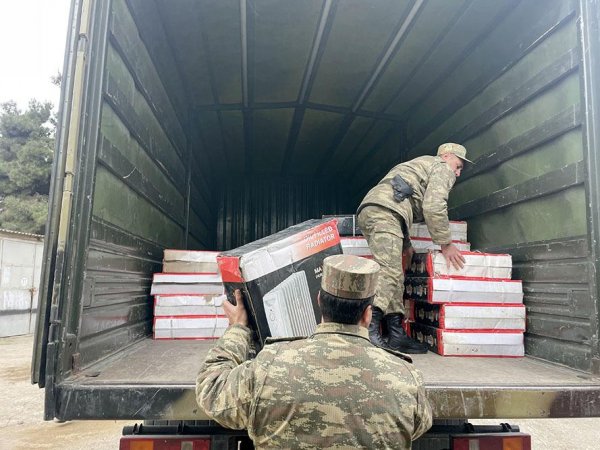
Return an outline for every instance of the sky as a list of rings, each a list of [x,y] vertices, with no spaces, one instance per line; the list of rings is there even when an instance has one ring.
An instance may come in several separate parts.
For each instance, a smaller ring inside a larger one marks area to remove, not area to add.
[[[60,89],[51,83],[51,77],[62,71],[67,32],[69,11],[71,0],[0,0],[0,104],[13,99],[21,109],[26,109],[30,99],[34,98],[39,100],[52,102],[56,109],[59,101]]]

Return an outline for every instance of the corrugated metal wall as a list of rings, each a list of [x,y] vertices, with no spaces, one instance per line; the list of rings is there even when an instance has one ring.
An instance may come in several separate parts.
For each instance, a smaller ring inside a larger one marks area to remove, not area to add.
[[[195,183],[189,186],[189,178],[195,164],[191,156],[191,144],[185,130],[186,118],[180,102],[182,85],[172,78],[165,82],[159,74],[159,68],[151,56],[150,49],[156,51],[155,43],[165,39],[159,28],[153,29],[153,41],[149,44],[143,40],[151,21],[144,29],[139,29],[125,0],[115,0],[111,3],[101,108],[99,145],[95,176],[90,240],[86,263],[78,329],[74,330],[79,338],[79,363],[84,366],[125,346],[151,333],[152,308],[148,295],[153,272],[160,271],[163,248],[184,248],[188,239],[200,247],[214,246],[214,225],[210,223],[211,209],[205,206],[207,193]],[[195,198],[195,208],[203,208],[202,218],[197,220],[195,210],[189,208],[191,196]],[[186,238],[189,223],[193,223],[193,236]],[[162,61],[168,65],[170,53],[165,51]],[[150,14],[155,10],[148,8],[139,11]]]
[[[441,142],[459,142],[464,144],[475,164],[460,177],[450,196],[450,212],[453,218],[467,220],[469,224],[469,237],[475,249],[500,251],[514,254],[514,277],[523,279],[527,312],[526,353],[585,370],[591,370],[591,340],[594,333],[589,319],[594,313],[589,287],[586,205],[581,118],[577,4],[572,1],[554,0],[542,3],[530,1],[522,1],[464,55],[460,64],[423,100],[410,117],[407,135],[411,145],[406,159],[422,154],[424,148],[433,152]]]
[[[347,201],[348,197],[343,188],[333,180],[291,179],[252,179],[238,184],[232,183],[226,186],[220,191],[217,235],[218,249],[225,250],[237,247],[306,220],[320,217],[325,214],[352,213]]]
[[[38,305],[38,287],[40,282],[43,248],[43,236],[0,231],[0,337],[28,334],[34,331]]]

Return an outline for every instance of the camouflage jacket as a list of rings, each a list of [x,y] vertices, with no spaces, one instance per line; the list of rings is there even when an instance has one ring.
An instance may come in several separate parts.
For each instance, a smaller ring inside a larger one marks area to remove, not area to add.
[[[422,385],[422,375],[410,363],[371,344],[367,329],[357,326],[332,323],[319,324],[314,335],[306,339],[279,341],[266,345],[254,360],[248,360],[251,349],[251,333],[248,328],[238,325],[230,327],[207,356],[197,378],[196,389],[197,402],[211,418],[227,428],[247,429],[256,448],[381,448],[410,449],[412,441],[428,430],[432,422],[431,410]]]
[[[451,242],[447,209],[447,202],[449,193],[455,183],[456,177],[449,165],[441,157],[433,156],[422,156],[393,167],[380,182],[369,191],[359,206],[359,211],[364,207],[370,205],[376,205],[385,207],[400,214],[409,230],[413,222],[420,222],[425,221],[434,243],[439,244],[447,244]],[[394,201],[393,190],[391,182],[395,175],[400,175],[414,190],[412,197],[401,202]]]

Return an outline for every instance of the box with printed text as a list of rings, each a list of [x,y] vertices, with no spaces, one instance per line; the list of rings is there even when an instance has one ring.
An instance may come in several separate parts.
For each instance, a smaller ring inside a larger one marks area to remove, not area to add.
[[[493,254],[477,252],[471,252],[463,251],[461,253],[464,258],[464,267],[458,270],[448,263],[442,253],[438,252],[416,253],[413,257],[410,266],[407,267],[406,276],[419,277],[437,277],[441,276],[464,277],[490,278],[497,279],[510,279],[512,275],[512,257],[508,254]]]
[[[526,312],[524,304],[440,304],[433,304],[422,302],[412,302],[412,315],[413,321],[438,328],[451,330],[471,330],[475,329],[484,330],[503,330],[524,331],[526,324]]]
[[[522,331],[506,330],[447,330],[417,323],[411,323],[412,337],[418,341],[427,344],[430,350],[444,356],[498,357],[524,357],[524,339]]]
[[[260,346],[267,337],[282,337],[305,336],[312,334],[321,316],[317,303],[317,295],[320,288],[323,260],[328,256],[342,253],[336,220],[309,220],[239,248],[221,253],[217,259],[228,299],[234,301],[234,290],[238,288],[243,291],[249,316],[250,326],[255,330]]]

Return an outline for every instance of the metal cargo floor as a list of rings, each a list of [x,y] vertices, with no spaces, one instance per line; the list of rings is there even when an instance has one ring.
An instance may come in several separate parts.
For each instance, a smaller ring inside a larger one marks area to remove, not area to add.
[[[422,371],[435,416],[439,418],[486,418],[600,416],[600,378],[581,372],[531,358],[497,358],[443,357],[430,352],[425,355],[413,355],[415,366]],[[101,410],[110,418],[146,418],[202,419],[202,414],[195,405],[194,394],[195,377],[207,351],[213,345],[213,341],[157,341],[145,339],[114,356],[90,367],[60,385],[58,391],[64,390],[65,402],[78,402],[79,407],[64,407],[63,411],[72,413],[81,410],[76,418],[98,418],[87,405],[106,401]],[[117,408],[107,406],[115,402],[115,394],[120,401]]]

